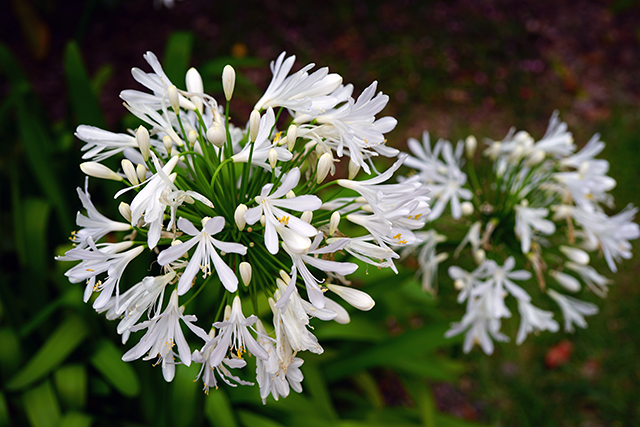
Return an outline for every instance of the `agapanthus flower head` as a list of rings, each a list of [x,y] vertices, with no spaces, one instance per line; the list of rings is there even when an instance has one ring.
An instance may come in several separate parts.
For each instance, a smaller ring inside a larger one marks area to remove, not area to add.
[[[474,160],[478,140],[472,137],[455,145],[441,139],[432,146],[428,133],[424,132],[422,144],[411,138],[408,143],[411,154],[404,163],[416,172],[402,182],[418,179],[430,188],[433,207],[427,218],[430,230],[420,233],[421,245],[408,251],[417,258],[425,290],[433,292],[440,264],[446,262],[451,283],[458,292],[458,302],[466,304],[466,313],[461,321],[453,324],[446,336],[466,333],[463,349],[468,352],[476,343],[488,354],[494,352],[493,340],[504,341],[507,337],[500,332],[502,322],[512,316],[509,300],[517,302],[520,324],[516,340],[519,345],[531,333],[545,330],[555,332],[559,329],[554,313],[536,306],[538,300],[555,303],[565,320],[565,331],[572,332],[575,326],[586,327],[585,316],[596,314],[598,306],[564,294],[571,293],[577,296],[589,291],[604,298],[610,281],[596,270],[598,255],[602,255],[613,273],[620,261],[631,257],[631,240],[640,237],[638,225],[633,222],[637,209],[630,206],[618,214],[609,216],[604,209],[612,207],[612,196],[608,193],[616,184],[608,175],[609,162],[595,158],[605,147],[597,134],[578,152],[567,126],[555,111],[543,137],[537,141],[528,132],[511,129],[502,141],[489,141],[481,165]],[[449,214],[445,208],[449,203],[452,207]]]
[[[386,146],[385,134],[396,126],[392,117],[376,118],[389,100],[373,83],[355,100],[352,85],[343,85],[343,77],[310,64],[293,73],[295,57],[282,54],[272,64],[273,79],[249,116],[238,121],[247,127],[233,125],[229,119],[237,71],[227,65],[222,76],[224,104],[206,94],[200,74],[192,67],[185,76],[186,88],[181,88],[169,79],[156,56],[149,51],[143,56],[153,71],[132,70],[133,77],[146,91],[124,90],[120,95],[129,111],[143,122],[142,126],[127,133],[115,133],[87,126],[79,126],[76,135],[85,142],[82,169],[89,175],[118,181],[124,187],[115,194],[126,222],[114,221],[99,213],[90,200],[87,186],[78,192],[86,213],[77,214],[79,231],[72,237],[77,246],[58,259],[80,262],[66,273],[72,283],[86,282],[85,301],[99,293],[92,305],[112,320],[120,319],[117,330],[125,343],[145,328],[147,332],[122,359],[158,359],[167,382],[173,378],[176,364],[202,363],[200,376],[206,391],[220,380],[232,386],[251,384],[233,372],[245,367],[247,353],[257,360],[257,380],[263,400],[270,394],[275,398],[302,390],[301,356],[305,350],[317,353],[323,351],[310,326],[313,317],[325,321],[349,322],[349,315],[342,306],[324,295],[329,290],[357,309],[370,310],[375,302],[364,292],[344,285],[359,266],[348,259],[395,269],[396,249],[417,241],[413,231],[422,227],[429,211],[426,185],[415,180],[393,184],[391,180],[403,159],[386,169],[383,164],[372,167],[375,156],[396,157],[398,150]],[[137,263],[149,263],[132,285],[121,279],[123,270],[135,259]],[[265,300],[271,301],[272,314],[260,319],[248,309]],[[99,162],[120,155],[122,171],[114,171]],[[334,165],[341,161],[349,165],[349,180],[342,180]],[[197,316],[217,314],[210,325],[196,326]],[[351,226],[346,234],[339,224],[346,219],[361,227]],[[188,314],[193,300],[204,313]],[[371,175],[367,181],[356,180],[360,169]],[[267,333],[262,322],[273,321],[273,332]],[[215,300],[202,301],[204,295],[218,295]],[[205,287],[216,289],[212,292],[200,293]]]

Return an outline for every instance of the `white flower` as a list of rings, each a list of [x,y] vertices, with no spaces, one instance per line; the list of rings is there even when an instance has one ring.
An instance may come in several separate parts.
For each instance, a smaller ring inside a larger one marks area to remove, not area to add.
[[[148,360],[158,357],[163,369],[163,376],[167,382],[172,381],[175,373],[175,354],[173,347],[177,344],[180,361],[188,367],[191,363],[191,352],[180,326],[180,319],[184,322],[190,330],[205,341],[209,338],[205,331],[191,323],[197,320],[196,316],[183,314],[184,308],[178,306],[178,293],[174,290],[171,295],[169,302],[164,312],[129,329],[133,332],[147,328],[147,332],[137,345],[123,355],[122,360],[127,362],[135,360],[148,353],[142,360]]]
[[[516,340],[517,345],[522,343],[528,334],[534,331],[540,331],[547,330],[551,332],[557,332],[559,328],[558,323],[552,319],[554,313],[537,308],[526,301],[518,299],[518,308],[521,315],[521,321]]]
[[[558,158],[565,157],[573,153],[575,149],[575,145],[573,141],[573,137],[571,133],[567,131],[567,124],[560,120],[558,111],[554,111],[549,121],[548,127],[542,139],[536,142],[533,148],[535,150],[541,150]]]
[[[640,237],[640,229],[636,223],[632,222],[638,209],[634,208],[629,205],[626,209],[615,215],[610,217],[600,211],[590,212],[579,209],[573,209],[573,218],[581,225],[589,238],[593,242],[597,242],[601,247],[608,265],[613,272],[617,271],[616,263],[620,258],[631,259],[631,245],[628,241]]]
[[[234,163],[244,163],[249,162],[249,157],[251,157],[251,164],[270,170],[271,166],[267,161],[271,150],[275,150],[278,161],[288,161],[292,159],[292,153],[285,148],[278,145],[277,142],[271,143],[270,138],[271,133],[275,124],[275,114],[270,106],[260,120],[259,129],[254,142],[249,142],[236,154],[232,156]]]
[[[209,339],[200,351],[201,354],[207,354],[207,350],[212,349],[209,353],[208,363],[211,368],[218,366],[222,362],[229,350],[234,350],[240,358],[247,350],[257,357],[264,360],[270,357],[263,347],[258,344],[249,331],[248,327],[257,321],[257,317],[253,314],[246,319],[242,312],[242,305],[239,297],[235,296],[231,307],[227,306],[223,322],[216,322],[212,325],[218,329],[219,333],[215,338]]]
[[[81,151],[86,151],[81,158],[88,159],[99,162],[105,159],[122,152],[128,148],[138,148],[136,138],[130,135],[119,133],[115,133],[92,126],[81,125],[76,128],[75,136],[86,143],[81,149]]]
[[[183,217],[178,220],[178,227],[184,232],[193,237],[186,242],[172,246],[159,254],[157,262],[161,265],[166,265],[176,260],[190,249],[197,245],[196,249],[181,277],[178,286],[178,294],[183,295],[190,289],[193,280],[198,270],[202,270],[205,277],[211,273],[211,267],[210,262],[212,262],[222,283],[229,292],[233,292],[237,290],[238,279],[231,268],[222,260],[214,248],[230,253],[246,254],[246,247],[238,243],[220,241],[212,237],[223,229],[225,221],[223,217],[219,216],[212,218],[204,218],[202,231],[198,231],[190,221]]]
[[[333,284],[327,284],[327,288],[338,295],[353,307],[363,311],[369,311],[374,307],[375,301],[366,293],[357,289]]]
[[[460,303],[464,302],[469,296],[472,290],[484,283],[479,279],[485,279],[493,275],[497,265],[494,263],[485,261],[470,273],[455,265],[449,267],[448,272],[450,278],[454,281],[454,285],[460,292],[458,295],[457,301]]]
[[[84,302],[88,301],[92,292],[100,292],[100,296],[94,301],[93,308],[97,310],[103,308],[109,301],[115,290],[117,299],[119,295],[119,283],[123,272],[127,265],[144,250],[144,246],[137,246],[125,252],[119,252],[132,246],[134,242],[128,241],[117,244],[101,244],[99,249],[95,244],[90,236],[87,240],[88,248],[73,248],[62,257],[58,257],[57,260],[69,261],[78,260],[83,261],[64,273],[73,284],[87,280],[84,295]],[[104,282],[100,281],[96,283],[96,277],[107,271],[107,278]]]
[[[613,283],[609,279],[599,274],[593,267],[572,262],[566,262],[565,266],[577,273],[580,277],[594,293],[601,297],[605,297],[608,291],[607,285]]]
[[[301,212],[308,210],[313,211],[319,209],[322,203],[316,195],[305,195],[287,199],[282,197],[297,186],[300,176],[299,168],[294,168],[282,177],[282,184],[273,194],[269,194],[273,188],[273,183],[266,184],[262,189],[260,196],[255,197],[258,206],[247,210],[245,217],[248,224],[255,224],[260,218],[263,213],[266,221],[265,225],[264,238],[265,245],[271,254],[277,254],[279,249],[276,227],[280,225],[285,226],[301,236],[309,237],[317,235],[316,228],[279,208],[289,209]]]
[[[531,208],[524,205],[519,205],[515,207],[516,213],[516,219],[515,232],[521,241],[521,249],[524,254],[528,253],[531,248],[531,243],[533,234],[532,230],[538,231],[546,235],[549,235],[555,232],[555,227],[554,223],[544,218],[548,215],[548,209],[544,208]]]
[[[555,300],[561,309],[565,320],[564,326],[565,332],[574,332],[574,324],[581,328],[586,328],[587,324],[583,316],[595,315],[598,311],[598,307],[593,304],[560,294],[552,289],[549,289],[547,292],[551,298]]]
[[[88,245],[87,241],[89,237],[95,242],[110,232],[131,230],[131,226],[128,224],[111,220],[99,213],[91,201],[88,189],[88,177],[85,182],[85,189],[84,193],[78,186],[77,192],[83,206],[87,212],[86,216],[78,212],[76,218],[76,223],[79,227],[83,227],[77,232],[73,233],[71,240],[80,248],[84,248]]]
[[[375,239],[371,234],[354,238],[333,238],[327,239],[327,243],[330,244],[339,240],[348,240],[343,249],[348,253],[358,259],[368,264],[376,266],[380,268],[390,268],[397,273],[393,260],[401,256],[388,247],[384,247],[370,242]]]

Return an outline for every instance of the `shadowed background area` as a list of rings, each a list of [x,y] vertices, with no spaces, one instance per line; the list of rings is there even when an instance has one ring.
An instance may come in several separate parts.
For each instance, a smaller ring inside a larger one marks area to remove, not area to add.
[[[310,62],[329,68],[354,84],[356,95],[373,81],[392,98],[383,113],[398,118],[398,127],[388,135],[388,145],[404,149],[407,140],[429,130],[434,137],[455,140],[470,135],[501,139],[512,125],[540,138],[553,111],[558,109],[581,147],[597,131],[608,145],[601,157],[610,160],[618,211],[629,203],[638,204],[640,63],[640,7],[626,0],[590,2],[480,1],[424,2],[326,1],[322,3],[273,1],[230,2],[179,0],[169,9],[150,0],[120,1],[12,0],[1,17],[0,132],[4,149],[0,157],[2,219],[6,229],[1,245],[0,328],[0,370],[3,382],[0,404],[5,425],[110,425],[106,417],[136,425],[195,425],[206,420],[213,425],[301,425],[292,402],[261,408],[234,389],[203,398],[190,373],[170,386],[158,381],[159,372],[141,364],[104,373],[100,366],[121,350],[112,326],[81,304],[80,290],[68,284],[52,258],[72,229],[73,213],[80,207],[74,189],[84,181],[78,167],[81,143],[71,135],[78,124],[88,123],[119,132],[135,125],[118,96],[122,89],[139,88],[130,73],[131,67],[148,68],[141,55],[149,49],[159,56],[170,78],[183,84],[184,70],[193,65],[203,74],[206,92],[221,97],[220,72],[230,62],[246,80],[239,80],[233,105],[238,117],[247,117],[258,93],[269,83],[268,62],[284,50],[297,56],[296,68]],[[312,378],[325,377],[332,365],[309,359],[304,388],[339,425],[352,426],[374,413],[394,423],[385,410],[411,412],[422,425],[488,425],[574,426],[634,425],[640,423],[639,313],[640,297],[637,281],[640,265],[635,259],[623,264],[608,299],[600,302],[601,313],[589,319],[589,328],[573,334],[542,334],[519,346],[503,343],[490,358],[478,351],[463,356],[458,344],[441,339],[441,329],[420,333],[431,324],[445,324],[461,316],[451,288],[434,301],[425,296],[427,309],[406,306],[400,315],[391,309],[401,303],[390,300],[375,317],[362,317],[362,322],[388,334],[390,341],[368,341],[372,348],[388,346],[391,357],[405,344],[395,342],[408,334],[434,341],[430,353],[413,359],[442,371],[451,363],[450,375],[425,374],[426,383],[408,384],[397,375],[398,366],[354,361],[356,374],[329,374],[327,384]],[[29,381],[16,381],[16,376],[57,332],[80,340]],[[357,353],[361,346],[344,344],[328,331],[345,354]],[[96,189],[96,202],[113,207],[113,201],[104,200],[110,191]],[[198,403],[179,411],[180,398]],[[380,282],[380,298],[394,289]],[[37,424],[46,413],[53,423]],[[317,426],[329,422],[319,416]]]

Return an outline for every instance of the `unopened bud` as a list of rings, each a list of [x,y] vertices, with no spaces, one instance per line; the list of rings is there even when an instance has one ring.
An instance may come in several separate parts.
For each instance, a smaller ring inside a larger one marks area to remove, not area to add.
[[[248,209],[246,205],[244,204],[240,204],[236,209],[234,214],[234,218],[237,226],[240,231],[242,231],[246,225],[245,214]]]
[[[468,216],[474,213],[474,207],[472,203],[468,201],[466,201],[461,203],[461,207],[462,215],[464,216]]]
[[[139,183],[135,168],[130,160],[126,159],[121,160],[121,164],[123,171],[129,182],[133,185],[138,185]]]
[[[180,103],[178,91],[175,85],[171,85],[167,90],[167,95],[169,99],[169,102],[172,108],[176,114],[178,114],[180,109]]]
[[[287,147],[290,152],[294,149],[297,137],[297,125],[293,124],[289,126],[287,133]]]
[[[255,142],[260,126],[260,114],[258,110],[253,110],[251,113],[249,122],[250,130],[250,140],[251,142]]]
[[[459,291],[463,289],[464,289],[464,281],[460,279],[456,279],[454,282],[454,288]]]
[[[206,135],[208,140],[215,146],[219,148],[225,144],[226,138],[226,134],[225,129],[222,125],[217,122],[214,122],[211,127],[207,130]]]
[[[338,285],[331,284],[327,284],[328,289],[336,294],[342,298],[348,303],[354,307],[360,310],[367,311],[371,309],[375,305],[375,301],[366,293],[357,289],[352,288]]]
[[[278,155],[277,151],[273,148],[271,148],[268,153],[268,158],[271,168],[275,168],[276,165],[278,160]]]
[[[329,235],[331,236],[335,233],[338,228],[340,221],[341,217],[339,212],[338,211],[334,211],[331,216],[330,220],[329,229]]]
[[[357,164],[352,161],[354,160],[351,160],[350,159],[348,168],[349,172],[349,178],[350,180],[354,179],[357,175],[360,169],[360,166]]]
[[[296,197],[296,196],[293,190],[291,190],[284,196],[288,199],[291,199]]]
[[[197,140],[198,135],[194,130],[190,130],[187,136],[188,142],[189,142],[191,146],[193,146]]]
[[[124,202],[121,202],[118,208],[120,213],[124,219],[125,219],[129,222],[131,222],[131,212],[130,205]]]
[[[171,155],[171,152],[173,147],[173,143],[171,139],[172,138],[167,135],[166,134],[163,138],[163,144],[166,151],[168,155]]]
[[[239,265],[239,269],[241,277],[242,280],[245,286],[249,286],[252,276],[252,269],[251,265],[247,262],[241,262]]]
[[[590,257],[589,257],[588,253],[578,248],[571,247],[565,246],[559,246],[559,250],[564,254],[572,261],[578,264],[584,265],[588,265],[590,261]]]
[[[264,215],[261,215],[260,220],[261,225],[264,226],[266,222],[266,219]]]
[[[546,156],[546,154],[544,150],[537,149],[530,154],[524,163],[527,167],[533,166],[538,164],[544,160]]]
[[[310,224],[313,218],[313,212],[311,211],[304,211],[302,214],[300,219],[305,222]]]
[[[136,167],[136,171],[138,178],[139,182],[144,182],[146,179],[147,170],[144,164],[138,164]]]
[[[150,144],[150,137],[148,131],[144,126],[140,126],[136,132],[136,140],[141,153],[143,158],[145,162],[149,160]]]
[[[316,182],[319,184],[324,181],[330,170],[333,165],[333,156],[329,153],[323,153],[318,162],[316,177]]]
[[[341,324],[348,324],[350,321],[350,317],[348,313],[341,305],[330,299],[325,297],[325,309],[327,309],[335,312],[336,316],[333,320]]]
[[[235,85],[236,75],[234,68],[230,65],[226,65],[223,70],[222,77],[222,83],[225,97],[228,102],[232,97]]]
[[[485,261],[486,257],[486,253],[483,249],[479,249],[473,253],[474,259],[475,260],[477,264],[481,264]]]
[[[204,93],[203,85],[203,81],[198,71],[192,66],[187,72],[185,77],[187,90],[188,92],[197,93]]]
[[[579,291],[581,288],[580,282],[574,277],[565,273],[560,272],[553,270],[549,273],[555,280],[567,290],[574,293]]]
[[[117,181],[121,181],[124,179],[119,175],[106,166],[96,162],[85,162],[80,164],[80,170],[87,175],[94,177],[103,179],[107,179]]]
[[[465,146],[466,154],[468,158],[473,158],[475,151],[477,147],[477,139],[472,135],[471,135],[466,138],[465,142]]]

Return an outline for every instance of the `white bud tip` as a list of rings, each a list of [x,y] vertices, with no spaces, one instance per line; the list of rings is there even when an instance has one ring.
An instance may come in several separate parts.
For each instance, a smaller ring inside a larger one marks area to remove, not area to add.
[[[150,137],[148,131],[144,126],[140,126],[136,132],[136,140],[139,148],[141,152],[143,158],[145,162],[149,160],[150,144]]]
[[[278,160],[278,155],[277,151],[273,148],[271,148],[268,153],[268,158],[271,168],[275,168],[276,165]]]
[[[335,293],[342,298],[348,303],[354,307],[360,310],[367,311],[374,307],[375,302],[369,295],[362,291],[353,288],[331,284],[327,284],[328,289]]]
[[[340,212],[336,211],[332,213],[330,221],[329,234],[331,236],[337,231],[340,221],[341,217]]]
[[[168,87],[167,91],[167,95],[169,99],[169,102],[172,108],[177,115],[180,109],[180,103],[179,94],[177,89],[175,85],[172,85]]]
[[[360,170],[360,166],[352,161],[353,160],[350,160],[348,169],[349,171],[349,179],[351,180],[355,178]]]
[[[236,75],[234,68],[230,65],[226,65],[223,70],[222,79],[222,83],[225,96],[226,100],[230,101],[232,97],[235,85]]]
[[[324,181],[330,170],[333,165],[333,156],[329,153],[323,153],[318,162],[316,177],[316,182],[319,184]]]
[[[311,211],[304,211],[302,215],[301,216],[301,220],[305,222],[310,224],[313,218],[313,212]]]
[[[466,138],[465,142],[465,146],[467,157],[471,158],[472,157],[474,156],[476,150],[477,144],[477,139],[472,135],[471,135]]]
[[[144,164],[138,164],[136,167],[136,171],[139,181],[142,182],[146,180],[146,176],[147,170]]]
[[[135,168],[132,163],[132,162],[127,159],[123,159],[121,162],[121,165],[124,173],[127,178],[132,185],[138,185],[139,183]]]
[[[293,124],[289,126],[287,133],[287,147],[290,152],[294,149],[296,140],[297,138],[297,125]]]
[[[234,214],[234,218],[237,226],[240,231],[242,231],[246,225],[245,214],[248,209],[246,205],[244,204],[240,204],[236,209],[235,213]]]
[[[199,73],[195,68],[191,67],[187,72],[185,77],[187,89],[188,92],[197,93],[202,93],[204,92],[202,79]]]
[[[251,265],[247,262],[241,262],[239,266],[239,270],[240,272],[241,278],[245,286],[248,286],[250,283],[252,275],[252,269]]]
[[[251,142],[255,142],[260,126],[260,114],[258,110],[253,110],[251,113],[249,122],[250,130],[250,140]]]
[[[197,140],[198,135],[194,130],[190,130],[192,131],[189,131],[187,138],[190,144],[193,145],[194,145]]]
[[[125,219],[129,222],[131,222],[131,212],[130,205],[124,202],[121,202],[118,208],[120,213],[123,217]]]
[[[225,144],[226,140],[226,135],[225,128],[215,121],[212,126],[207,130],[206,135],[208,140],[215,146],[219,148]]]
[[[107,179],[117,181],[121,181],[124,179],[119,175],[106,166],[96,162],[85,162],[80,164],[80,168],[86,175],[94,177],[103,179]]]
[[[288,199],[291,199],[296,197],[296,196],[293,190],[291,190],[284,196]]]
[[[173,146],[173,143],[171,139],[172,138],[167,135],[166,134],[163,138],[163,144],[166,151],[168,155],[171,155],[172,150]]]
[[[464,201],[466,202],[461,203],[461,211],[464,216],[468,216],[474,213],[474,207],[472,203],[468,201]]]

